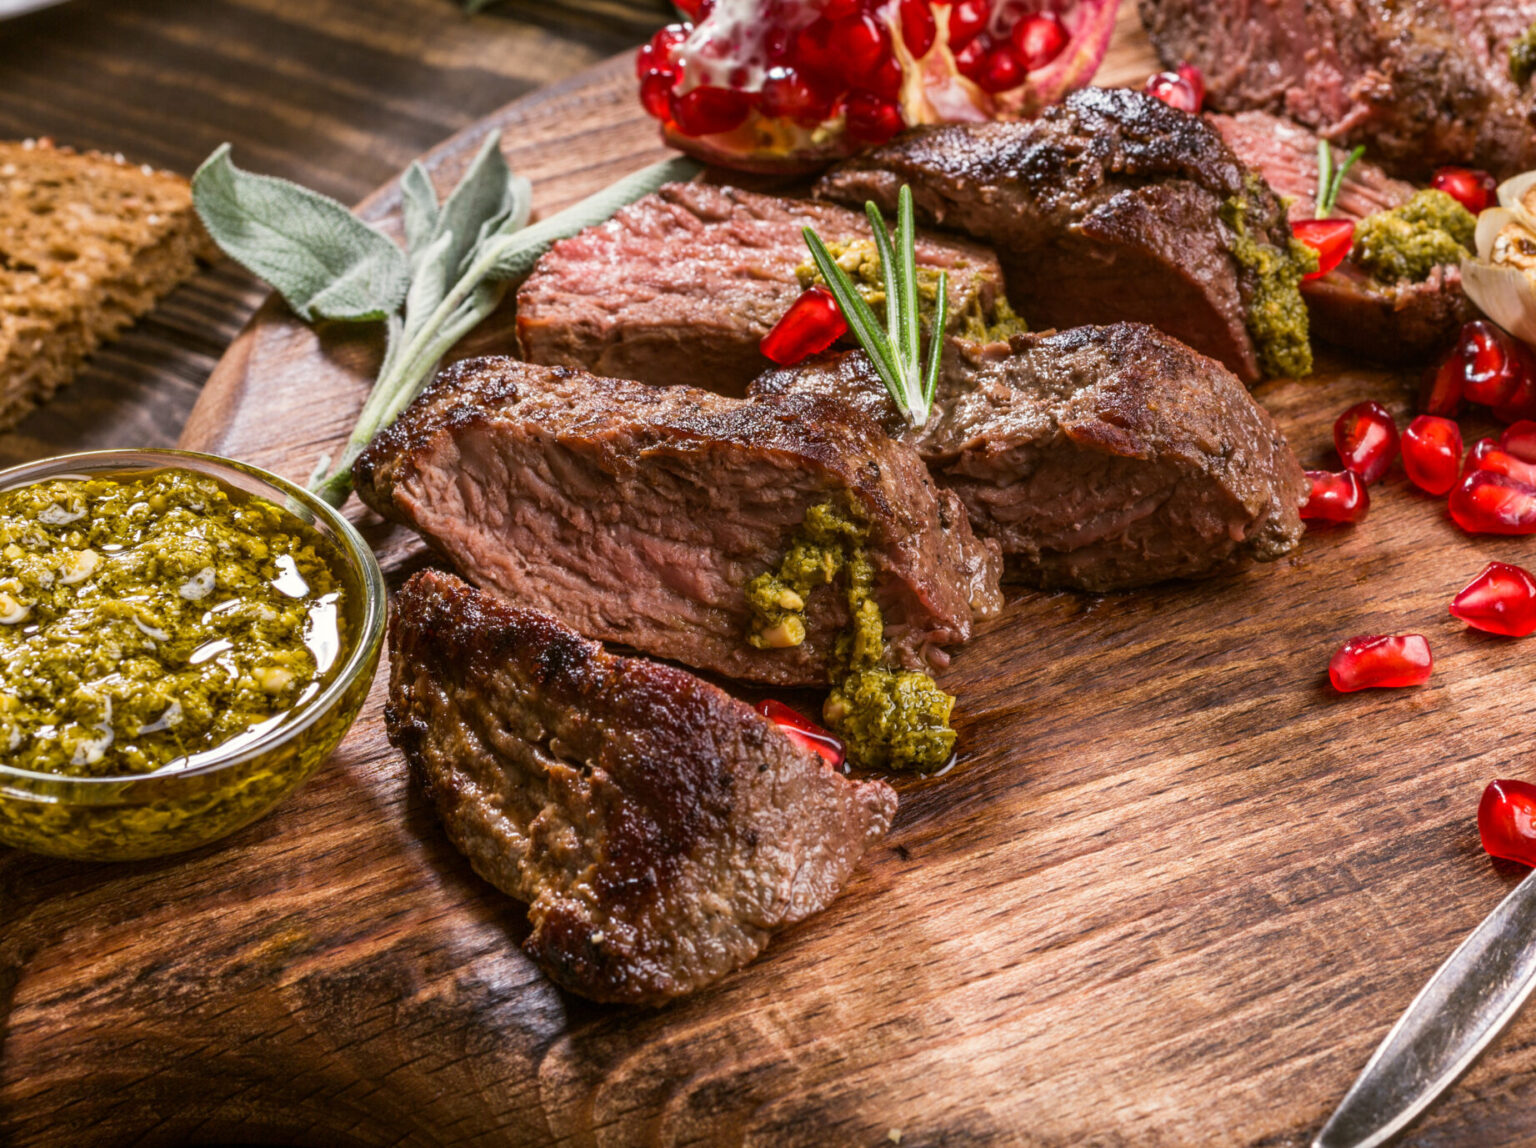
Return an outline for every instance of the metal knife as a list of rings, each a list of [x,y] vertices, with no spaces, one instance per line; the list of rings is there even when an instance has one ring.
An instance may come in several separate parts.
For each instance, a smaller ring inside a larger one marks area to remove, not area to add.
[[[1515,1015],[1536,986],[1536,874],[1530,874],[1499,904],[1444,962],[1387,1035],[1314,1142],[1311,1148],[1368,1148],[1385,1143],[1433,1102],[1469,1065]]]

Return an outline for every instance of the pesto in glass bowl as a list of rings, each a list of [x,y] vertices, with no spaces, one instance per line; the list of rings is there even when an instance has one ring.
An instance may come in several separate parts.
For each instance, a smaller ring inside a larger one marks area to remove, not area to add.
[[[136,859],[180,851],[210,842],[256,819],[308,778],[335,747],[360,710],[377,666],[385,620],[385,588],[373,553],[338,512],[290,483],[246,464],[188,452],[160,450],[79,453],[0,472],[0,843],[83,861]]]

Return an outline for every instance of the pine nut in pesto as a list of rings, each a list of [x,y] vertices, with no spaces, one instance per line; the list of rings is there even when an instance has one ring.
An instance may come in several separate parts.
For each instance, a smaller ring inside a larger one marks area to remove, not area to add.
[[[316,531],[264,498],[232,494],[212,478],[188,470],[168,469],[132,475],[49,480],[0,493],[0,749],[10,767],[74,777],[127,776],[190,763],[238,738],[250,736],[315,694],[333,668],[342,643],[338,557]]]

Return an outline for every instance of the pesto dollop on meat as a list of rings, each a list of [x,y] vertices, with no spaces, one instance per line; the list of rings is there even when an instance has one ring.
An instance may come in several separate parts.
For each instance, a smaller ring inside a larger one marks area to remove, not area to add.
[[[340,647],[339,577],[326,555],[328,544],[309,526],[269,501],[230,492],[211,477],[171,468],[151,473],[40,482],[0,493],[0,752],[9,766],[70,776],[116,776],[147,773],[226,742],[304,701],[316,692]]]
[[[1472,251],[1477,219],[1448,193],[1436,190],[1421,190],[1401,206],[1367,216],[1357,227],[1353,259],[1382,282],[1418,282],[1426,279],[1436,266],[1457,263]]]

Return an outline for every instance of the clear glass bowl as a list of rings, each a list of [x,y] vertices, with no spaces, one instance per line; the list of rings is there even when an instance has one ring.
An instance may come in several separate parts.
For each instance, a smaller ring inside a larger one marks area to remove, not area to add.
[[[0,765],[0,843],[40,853],[79,860],[129,860],[168,854],[202,846],[254,821],[309,778],[340,741],[362,707],[377,667],[385,625],[387,599],[383,576],[371,549],[338,511],[293,484],[253,466],[215,456],[174,450],[108,450],[62,456],[0,471],[0,491],[50,479],[183,468],[215,478],[230,488],[259,496],[284,507],[331,542],[342,558],[346,638],[337,669],[324,689],[263,734],[224,753],[216,749],[200,756],[195,765],[138,775],[100,778],[63,777]]]

